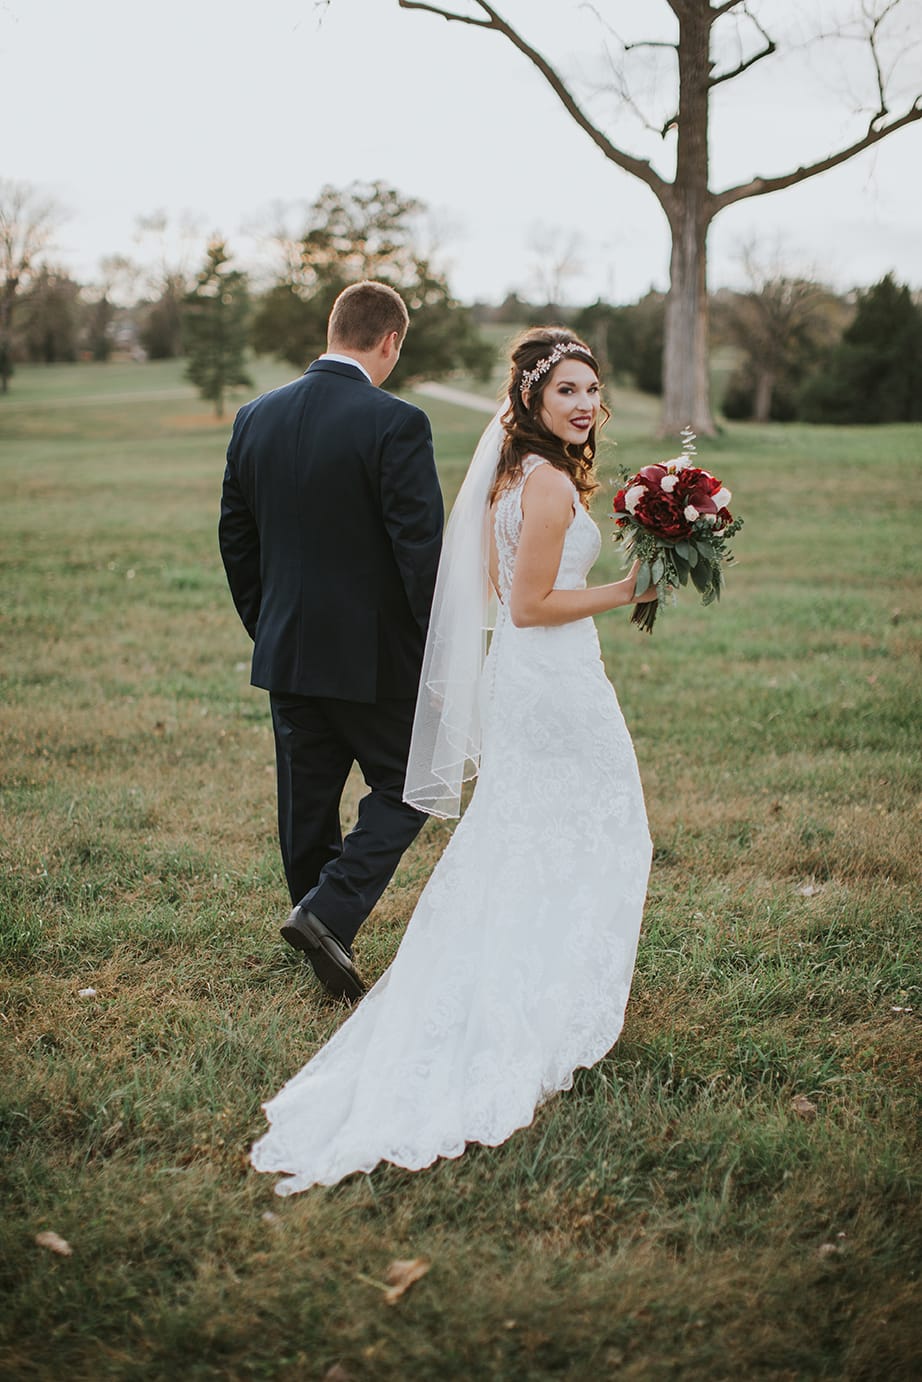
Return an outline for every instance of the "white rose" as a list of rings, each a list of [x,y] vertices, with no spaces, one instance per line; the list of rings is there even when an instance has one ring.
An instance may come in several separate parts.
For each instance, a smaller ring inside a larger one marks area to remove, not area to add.
[[[723,508],[728,506],[732,498],[732,493],[728,488],[722,487],[713,497],[715,503],[718,509]]]
[[[692,505],[687,505],[684,510],[684,515],[687,521],[692,522],[696,521],[699,516],[699,511]]]
[[[674,490],[679,478],[677,474],[668,474],[661,480],[661,488],[665,493],[670,493]]]
[[[639,484],[629,487],[625,494],[625,507],[628,512],[633,514],[639,501],[646,491],[646,486]]]

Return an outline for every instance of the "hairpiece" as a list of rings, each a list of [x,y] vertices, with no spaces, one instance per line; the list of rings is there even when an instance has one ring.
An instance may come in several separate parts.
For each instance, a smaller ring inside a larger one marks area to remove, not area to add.
[[[519,392],[523,393],[528,390],[554,366],[567,355],[577,353],[592,357],[589,348],[575,341],[557,343],[548,355],[539,360],[533,369],[529,371],[523,371]]]

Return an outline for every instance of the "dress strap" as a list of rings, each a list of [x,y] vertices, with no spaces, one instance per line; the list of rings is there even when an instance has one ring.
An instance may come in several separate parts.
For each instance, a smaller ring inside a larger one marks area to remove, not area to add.
[[[538,466],[550,463],[544,458],[533,454],[526,457],[522,464],[522,470],[523,482]]]

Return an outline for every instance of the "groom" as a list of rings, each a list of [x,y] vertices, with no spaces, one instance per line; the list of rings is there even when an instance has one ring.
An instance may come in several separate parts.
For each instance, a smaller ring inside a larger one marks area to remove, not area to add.
[[[334,995],[357,999],[365,989],[352,961],[352,942],[426,818],[402,799],[417,687],[440,550],[443,512],[428,419],[422,411],[380,389],[397,362],[410,319],[401,297],[386,284],[368,281],[345,288],[333,306],[328,326],[328,349],[300,378],[245,405],[237,415],[227,453],[219,529],[220,548],[234,605],[254,643],[251,683],[269,691],[276,750],[280,847],[293,909],[281,932],[286,941],[306,955],[323,986]],[[339,812],[341,795],[353,761],[358,763],[368,788],[354,828],[343,840]]]

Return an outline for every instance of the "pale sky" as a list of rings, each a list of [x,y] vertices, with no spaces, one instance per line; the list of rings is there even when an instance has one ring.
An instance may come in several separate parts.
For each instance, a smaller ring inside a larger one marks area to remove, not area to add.
[[[0,0],[0,175],[29,181],[68,207],[55,257],[81,279],[92,279],[104,254],[141,254],[133,239],[137,217],[164,208],[176,224],[185,212],[201,227],[192,256],[197,263],[210,234],[218,230],[245,264],[255,252],[246,230],[271,202],[311,201],[324,185],[379,178],[428,204],[443,266],[458,297],[498,301],[509,290],[533,293],[535,227],[549,228],[552,237],[580,236],[583,272],[566,283],[569,301],[630,301],[668,283],[668,232],[657,202],[645,187],[607,161],[571,119],[532,66],[498,35],[397,8],[397,0],[260,0],[157,0]],[[740,283],[740,247],[754,239],[765,257],[779,254],[788,272],[811,272],[838,289],[871,283],[890,270],[914,288],[922,288],[922,124],[919,120],[846,165],[789,190],[743,202],[720,216],[710,232],[710,286]],[[783,64],[770,57],[715,93],[711,129],[713,187],[786,171],[847,143],[868,125],[855,112],[873,93],[862,48],[855,42],[804,52]],[[598,17],[578,0],[498,0],[500,10],[563,71],[595,86],[592,109],[610,137],[670,175],[672,146],[616,112]],[[913,85],[922,92],[922,0],[905,0],[891,43],[901,112]],[[627,39],[673,37],[666,0],[599,0],[594,8]],[[827,23],[852,0],[751,0],[749,7],[772,33],[804,36],[804,10]],[[663,121],[670,56],[666,49],[646,49],[651,65],[634,92]],[[731,56],[735,26],[725,34]]]

